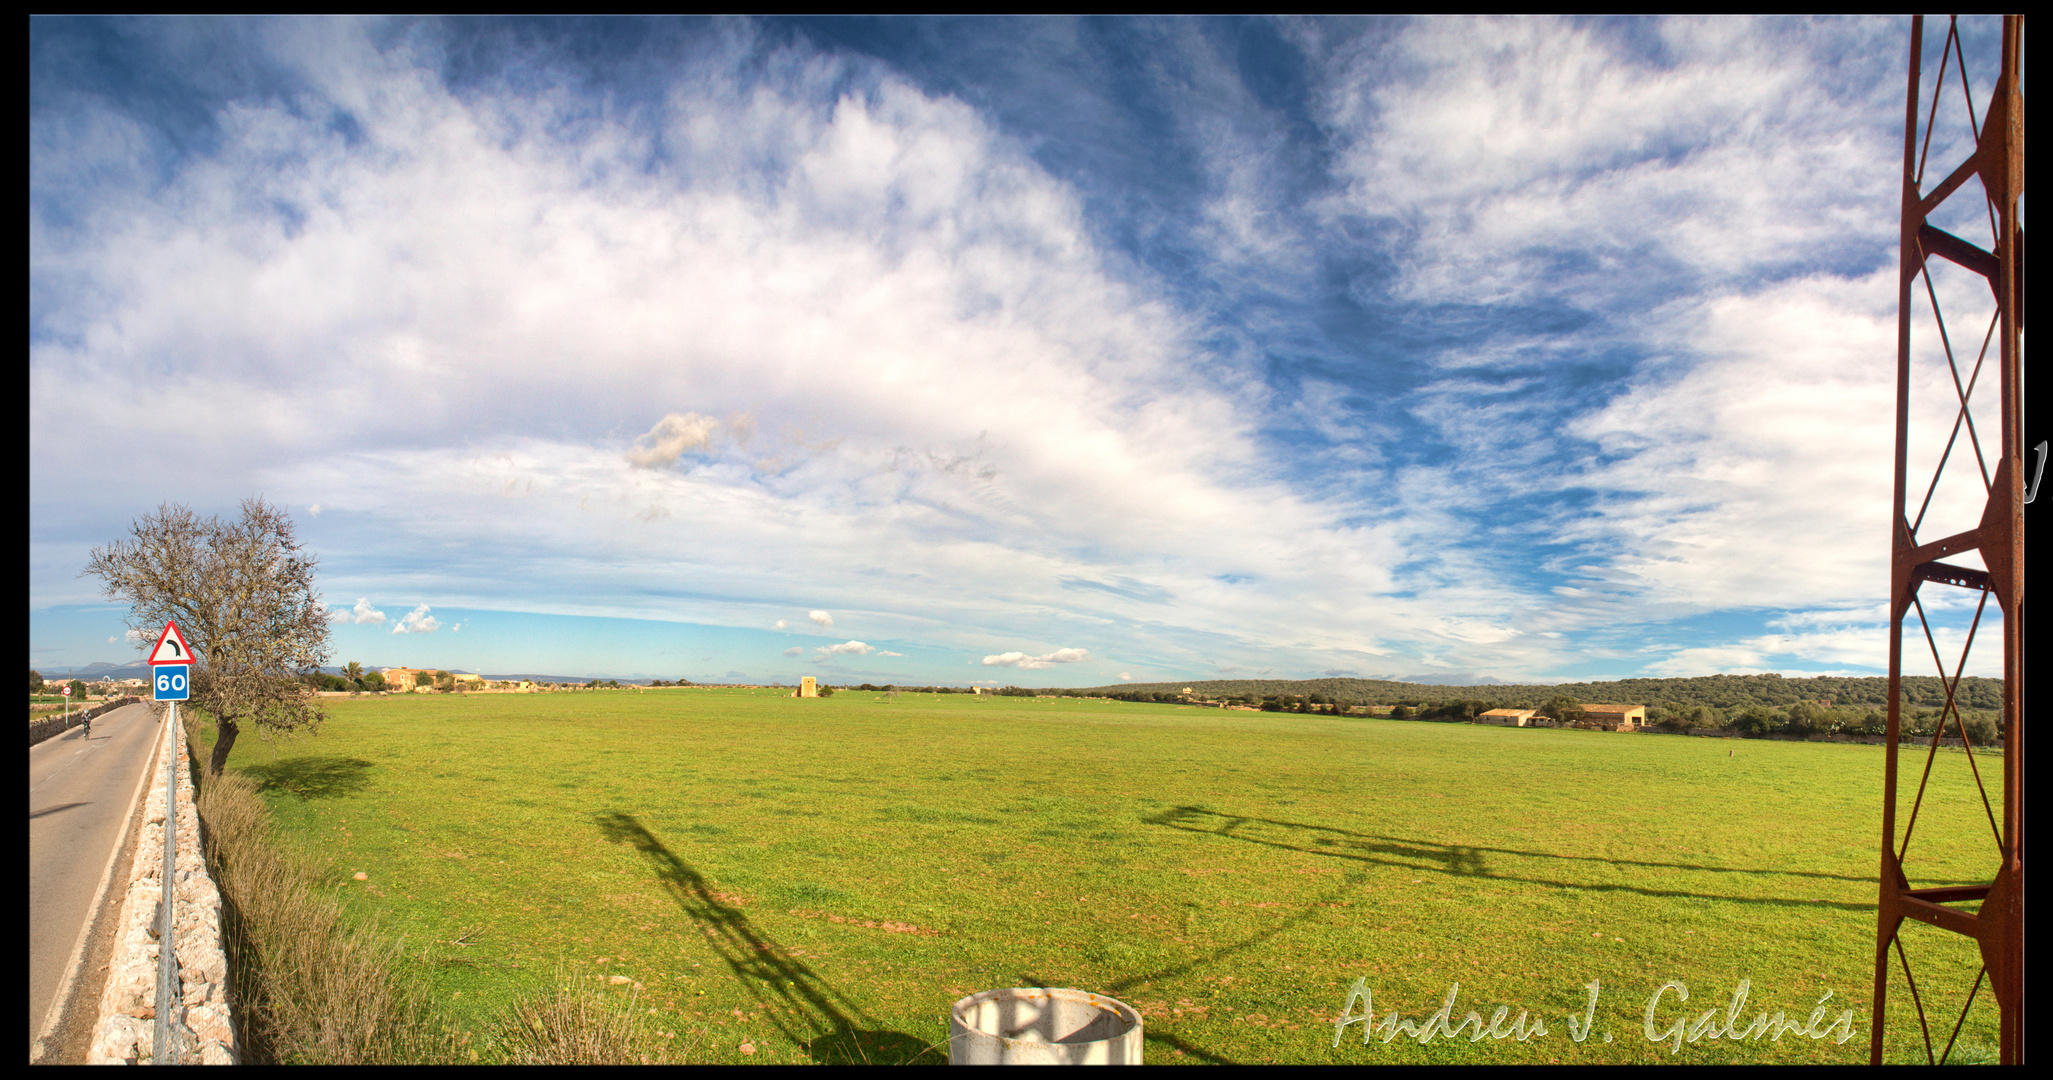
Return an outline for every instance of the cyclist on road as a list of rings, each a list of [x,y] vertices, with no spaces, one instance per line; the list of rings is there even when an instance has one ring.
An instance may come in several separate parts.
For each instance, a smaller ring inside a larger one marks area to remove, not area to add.
[[[83,716],[82,721],[83,738],[90,739],[90,727],[91,715],[88,713]]]

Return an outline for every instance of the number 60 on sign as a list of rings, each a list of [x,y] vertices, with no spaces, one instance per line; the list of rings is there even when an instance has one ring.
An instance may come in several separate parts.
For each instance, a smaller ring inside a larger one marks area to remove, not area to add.
[[[153,673],[155,685],[154,701],[184,701],[189,699],[189,666],[183,665],[157,667]]]

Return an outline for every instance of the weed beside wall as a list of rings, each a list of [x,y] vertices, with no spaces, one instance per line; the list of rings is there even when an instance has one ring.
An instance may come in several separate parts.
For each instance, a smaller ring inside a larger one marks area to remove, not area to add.
[[[523,998],[500,1020],[496,1036],[510,1064],[582,1065],[678,1063],[678,1051],[657,1043],[634,1008],[635,996],[630,995],[624,1005],[597,987],[560,971],[550,992]]]
[[[224,897],[224,931],[246,1060],[252,1063],[353,1064],[425,1062],[445,1058],[429,1034],[440,1027],[426,1022],[424,989],[406,973],[400,946],[382,939],[372,927],[351,925],[338,899],[320,894],[320,867],[304,855],[279,849],[267,809],[254,783],[234,771],[207,780],[197,799],[209,842],[209,860]]]

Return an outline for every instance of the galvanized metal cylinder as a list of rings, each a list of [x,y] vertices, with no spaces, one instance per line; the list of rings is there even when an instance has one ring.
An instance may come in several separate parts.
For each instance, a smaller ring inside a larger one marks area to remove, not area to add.
[[[955,1001],[950,1014],[950,1064],[1142,1064],[1143,1020],[1133,1008],[1108,996],[1075,989],[1049,988],[1014,988],[985,991]]]

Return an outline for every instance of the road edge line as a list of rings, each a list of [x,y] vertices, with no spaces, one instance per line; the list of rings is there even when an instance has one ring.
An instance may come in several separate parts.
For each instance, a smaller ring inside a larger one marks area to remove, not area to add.
[[[92,916],[84,922],[60,981],[32,1044],[31,1064],[39,1062],[45,1050],[45,1043],[64,1012],[71,996],[84,955],[103,916],[105,899],[117,865],[127,851],[138,821],[137,810],[162,757],[164,740],[160,734],[154,738],[155,747],[148,767],[142,772],[126,812],[124,830],[111,855],[90,906]],[[135,706],[150,709],[148,704],[138,701]]]

